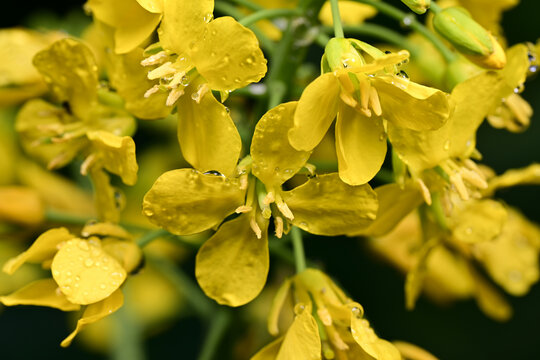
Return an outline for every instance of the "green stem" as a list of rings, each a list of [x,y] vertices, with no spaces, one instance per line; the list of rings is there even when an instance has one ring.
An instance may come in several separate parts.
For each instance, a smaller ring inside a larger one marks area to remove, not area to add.
[[[428,208],[430,208],[435,219],[435,220],[440,227],[446,230],[448,230],[448,226],[446,222],[446,216],[445,216],[441,201],[440,195],[439,193],[436,193],[432,194],[432,203],[430,207]]]
[[[256,3],[254,3],[248,0],[230,0],[233,2],[250,10],[255,11],[259,11],[264,9],[264,7]]]
[[[397,32],[377,24],[364,23],[359,25],[344,26],[343,28],[345,33],[348,34],[368,36],[382,40],[391,44],[397,45],[406,49],[410,52],[413,57],[418,54],[418,47],[402,35]],[[334,29],[330,27],[324,27],[324,31],[327,33],[331,33]]]
[[[344,34],[340,16],[338,1],[339,0],[330,0],[332,15],[334,32],[334,36],[337,38],[344,38]]]
[[[113,315],[113,317],[115,328],[112,339],[111,358],[113,360],[143,360],[146,358],[143,346],[142,345],[143,330],[137,318],[130,312],[129,301]]]
[[[84,226],[88,222],[96,218],[84,217],[80,216],[62,212],[55,210],[51,209],[47,209],[45,213],[45,221],[50,222],[68,225],[77,225]],[[147,231],[150,229],[145,227],[138,225],[128,223],[120,222],[119,225],[129,230],[136,231]]]
[[[291,17],[300,15],[299,9],[263,9],[265,10],[258,11],[243,18],[238,22],[247,27],[252,25],[261,20],[267,19],[271,19],[281,17]]]
[[[376,0],[354,0],[354,1],[366,4],[372,6],[382,13],[397,20],[416,31],[430,41],[441,54],[447,63],[453,62],[457,57],[437,36],[417,20],[413,14],[404,12],[382,1]]]
[[[201,353],[198,358],[198,360],[208,360],[217,359],[217,352],[219,348],[220,343],[226,332],[228,328],[231,321],[231,316],[230,311],[224,308],[219,308],[216,315],[212,319],[209,331],[205,339],[203,344]]]
[[[205,318],[210,318],[214,312],[216,307],[204,294],[196,284],[174,263],[170,260],[159,256],[159,258],[147,255],[147,259],[165,276],[173,283],[181,294],[185,296],[186,300],[198,314]]]
[[[237,19],[240,19],[246,16],[233,5],[228,3],[218,1],[214,3],[215,10],[222,13],[233,17]],[[272,53],[274,49],[275,45],[261,30],[254,26],[251,26],[250,28],[256,36],[260,42],[261,48],[267,52]]]
[[[136,242],[138,246],[142,248],[154,240],[161,237],[166,236],[170,236],[171,234],[167,231],[163,229],[158,229],[156,230],[150,231],[146,233],[142,236],[138,238]]]
[[[291,239],[293,246],[295,259],[296,269],[296,273],[300,273],[306,269],[306,262],[303,244],[301,231],[297,226],[293,226],[291,230]]]

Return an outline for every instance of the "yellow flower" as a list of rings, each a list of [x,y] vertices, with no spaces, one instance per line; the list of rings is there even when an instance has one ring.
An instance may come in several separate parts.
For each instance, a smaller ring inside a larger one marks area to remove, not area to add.
[[[143,43],[153,32],[161,20],[164,0],[88,0],[85,6],[91,11],[96,19],[114,29],[114,48],[116,53],[127,53]]]
[[[64,106],[59,107],[40,99],[34,99],[27,102],[18,113],[15,130],[20,134],[23,146],[28,153],[46,163],[49,169],[62,167],[82,153],[86,158],[81,167],[81,174],[90,174],[96,187],[96,202],[101,219],[116,222],[119,216],[114,191],[109,182],[109,176],[105,170],[121,177],[124,184],[133,185],[136,181],[138,169],[135,158],[135,145],[132,138],[128,136],[134,131],[135,120],[113,101],[119,101],[110,93],[98,91],[98,70],[92,53],[84,44],[71,39],[63,39],[54,43],[48,48],[35,55],[34,64],[50,86],[53,93]]]
[[[39,51],[62,37],[59,32],[41,33],[30,30],[18,28],[0,30],[0,57],[3,59],[0,65],[0,106],[8,106],[17,104],[27,99],[39,96],[46,92],[47,88],[45,83],[40,75],[32,64],[32,58]]]
[[[126,101],[126,108],[138,116],[151,119],[163,117],[176,105],[178,110],[178,136],[184,158],[195,168],[203,172],[215,170],[227,175],[232,175],[241,150],[241,139],[225,106],[215,99],[212,90],[221,92],[223,101],[229,92],[260,80],[266,72],[266,62],[255,35],[229,16],[212,19],[213,1],[194,1],[177,0],[165,2],[163,9],[163,20],[158,32],[160,42],[150,46],[143,52],[140,48],[121,56],[110,55],[112,85]],[[136,63],[154,68],[147,72]]]
[[[363,316],[364,312],[361,305],[348,298],[345,294],[327,275],[316,269],[307,269],[292,278],[286,280],[276,295],[268,319],[268,331],[275,336],[279,335],[278,321],[279,315],[286,303],[289,296],[293,298],[295,317],[293,322],[284,335],[262,349],[251,360],[288,359],[321,359],[362,358],[396,360],[401,359],[399,351],[389,342],[378,337],[373,330],[368,322]]]
[[[378,172],[384,160],[387,148],[386,135],[386,121],[398,128],[420,130],[437,129],[445,123],[450,111],[446,94],[438,90],[419,85],[404,78],[397,72],[396,65],[408,59],[408,53],[404,51],[386,55],[379,50],[365,43],[351,39],[332,39],[327,45],[323,66],[327,71],[307,86],[300,99],[294,120],[294,126],[289,133],[289,139],[293,147],[300,150],[310,151],[321,141],[336,116],[336,148],[338,159],[340,178],[348,184],[355,185],[366,183]],[[359,51],[364,51],[375,60],[367,64]]]
[[[223,304],[238,306],[250,301],[263,289],[268,270],[268,240],[267,229],[270,216],[274,217],[276,234],[279,238],[292,224],[314,234],[329,235],[356,233],[373,221],[377,207],[376,195],[368,184],[354,187],[341,182],[335,173],[311,178],[304,184],[288,191],[283,191],[281,185],[303,168],[309,156],[309,152],[297,151],[288,144],[287,134],[292,125],[296,102],[290,102],[279,106],[267,112],[258,123],[254,133],[251,149],[251,165],[249,157],[241,162],[235,176],[228,177],[216,172],[201,173],[190,169],[173,170],[162,175],[146,195],[143,204],[143,211],[150,221],[174,234],[183,235],[197,233],[217,226],[228,216],[236,212],[239,216],[222,224],[214,235],[203,244],[197,256],[196,275],[200,285],[208,296]]]
[[[504,95],[508,90],[508,86],[500,74],[493,72],[484,72],[459,84],[453,89],[450,100],[455,106],[454,110],[448,121],[441,128],[431,131],[417,131],[398,127],[389,123],[388,130],[390,140],[396,153],[406,166],[409,173],[425,187],[424,196],[427,203],[431,204],[431,197],[430,192],[435,192],[449,190],[458,194],[464,200],[468,199],[487,187],[485,176],[470,158],[476,155],[475,142],[476,131],[488,113],[499,104]]]
[[[353,1],[341,0],[338,2],[340,17],[344,25],[358,25],[362,23],[367,19],[374,17],[377,13],[377,10],[371,6]],[[333,25],[332,15],[330,2],[326,1],[322,7],[319,14],[319,19],[322,24],[329,26]]]
[[[89,324],[95,322],[112,313],[122,306],[123,296],[120,287],[129,273],[137,268],[141,260],[140,250],[131,239],[130,235],[123,228],[107,223],[96,223],[84,227],[80,238],[73,235],[65,228],[51,229],[42,234],[28,250],[4,263],[3,271],[10,275],[26,262],[42,263],[42,267],[51,269],[52,277],[35,281],[9,295],[0,297],[0,301],[6,306],[21,305],[32,305],[53,307],[65,311],[79,310],[81,306],[86,306],[82,316],[79,320],[76,329],[60,344],[64,347],[68,346],[79,331]]]

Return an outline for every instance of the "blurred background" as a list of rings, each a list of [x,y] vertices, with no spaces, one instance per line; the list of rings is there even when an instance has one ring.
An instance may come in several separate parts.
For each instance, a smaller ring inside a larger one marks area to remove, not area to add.
[[[414,311],[407,311],[404,307],[403,277],[398,271],[375,259],[365,250],[362,239],[310,237],[305,239],[307,257],[319,264],[357,301],[363,305],[367,315],[380,337],[391,340],[405,340],[426,348],[441,359],[540,359],[540,329],[540,285],[536,284],[527,296],[519,298],[507,296],[514,308],[514,317],[506,323],[498,323],[486,317],[477,307],[473,300],[458,303],[442,308],[421,297]],[[34,307],[13,307],[0,310],[0,359],[104,359],[109,357],[76,341],[67,349],[60,348],[59,343],[72,329],[73,320],[60,311]],[[536,111],[529,129],[520,135],[501,130],[495,130],[485,123],[480,130],[477,143],[486,163],[499,174],[510,168],[522,167],[540,161],[540,79],[528,80],[522,95]],[[27,1],[9,5],[0,12],[0,27],[26,26],[36,28],[61,28],[76,35],[89,23],[82,10],[83,1]],[[187,309],[179,316],[169,321],[167,327],[144,342],[144,349],[148,359],[196,359],[208,327]],[[504,14],[503,25],[509,45],[527,41],[535,43],[540,34],[540,2],[533,0],[522,0],[520,5]],[[499,192],[498,196],[509,204],[519,208],[531,220],[540,223],[540,187],[522,186]],[[243,326],[245,318],[231,329],[222,345],[221,359],[233,358],[233,348],[250,337]],[[188,275],[193,276],[193,261],[188,261],[182,266]],[[380,15],[375,21],[399,29],[395,24]],[[233,316],[246,317],[242,310],[234,309]],[[130,359],[129,354],[119,354],[117,350],[116,358]],[[281,276],[271,271],[269,282]],[[258,329],[252,331],[265,332],[264,324]],[[278,264],[280,259],[272,259],[272,264]],[[390,1],[401,7],[399,1]]]

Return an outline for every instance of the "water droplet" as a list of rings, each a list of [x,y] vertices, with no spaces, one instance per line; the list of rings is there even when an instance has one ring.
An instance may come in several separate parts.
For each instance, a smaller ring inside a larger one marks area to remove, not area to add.
[[[360,318],[361,318],[362,314],[362,312],[360,308],[355,306],[351,308],[351,311],[355,317]]]
[[[382,132],[379,137],[379,141],[385,141],[386,139],[386,133]]]
[[[242,80],[238,77],[237,76],[234,80],[235,83],[240,83],[241,81]]]
[[[150,217],[154,216],[154,214],[153,210],[149,209],[145,209],[144,211],[144,215],[148,217]]]
[[[401,26],[406,27],[404,28],[410,27],[414,20],[414,15],[410,14],[406,16],[400,21]]]
[[[385,54],[391,54],[392,52],[388,50],[384,51]]]
[[[81,250],[85,251],[89,251],[89,246],[87,242],[85,241],[81,242],[79,242],[78,246]]]
[[[213,14],[211,13],[206,14],[203,18],[204,22],[208,23],[213,20]]]
[[[102,283],[101,285],[100,283],[100,289],[104,290],[105,288],[106,290],[106,284]]]
[[[396,75],[405,79],[409,79],[409,77],[407,73],[405,71],[401,70],[396,74]]]
[[[521,93],[522,91],[523,93],[524,88],[524,84],[522,83],[520,84],[514,89],[514,93],[517,94]]]
[[[84,265],[87,267],[92,267],[94,265],[94,261],[91,259],[87,259],[84,261]]]
[[[126,201],[124,193],[118,189],[115,189],[114,191],[114,195],[115,205],[118,210],[122,210],[125,206]]]
[[[530,66],[529,66],[528,70],[529,76],[535,74],[537,72],[538,68],[538,66],[536,65],[532,65]]]
[[[307,231],[309,229],[309,225],[304,221],[300,222],[298,226],[303,229]]]
[[[210,170],[205,172],[202,174],[207,175],[212,175],[224,177],[226,176],[224,175],[218,171],[214,170]]]
[[[450,144],[451,146],[450,140],[446,140],[444,143],[443,148],[446,152],[447,151],[450,149]]]

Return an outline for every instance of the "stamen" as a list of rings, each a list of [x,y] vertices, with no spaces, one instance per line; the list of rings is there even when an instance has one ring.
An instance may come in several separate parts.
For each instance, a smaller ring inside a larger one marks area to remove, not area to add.
[[[167,58],[165,51],[162,51],[158,53],[150,56],[141,61],[140,65],[144,66],[148,66],[160,64]]]
[[[170,106],[174,105],[179,98],[184,94],[184,89],[182,88],[175,88],[173,89],[172,89],[167,98],[166,102],[166,106]]]
[[[371,117],[371,112],[369,109],[370,90],[371,86],[369,81],[366,79],[361,79],[359,83],[360,89],[360,102],[362,111],[366,116]]]
[[[264,198],[263,202],[265,205],[269,205],[274,202],[275,202],[275,198],[274,193],[273,191],[269,191]]]
[[[162,78],[168,75],[170,75],[176,73],[177,71],[173,66],[172,68],[172,64],[170,61],[165,63],[157,68],[149,72],[148,73],[147,77],[151,80]]]
[[[250,226],[253,231],[258,239],[261,239],[262,235],[262,231],[261,230],[255,219],[255,217],[251,217],[250,220]]]
[[[85,176],[88,174],[88,170],[90,166],[94,163],[96,159],[96,155],[95,154],[91,154],[85,159],[81,165],[80,170],[81,175]]]
[[[284,227],[284,223],[282,218],[280,216],[276,216],[274,217],[275,233],[276,237],[281,239],[283,234]]]
[[[185,71],[183,71],[175,74],[168,85],[168,87],[172,88],[176,88],[178,85],[184,81],[184,77],[186,77],[186,75]]]
[[[382,112],[380,101],[377,90],[373,87],[370,88],[370,93],[369,102],[372,109],[377,116],[381,116]]]
[[[144,94],[144,98],[148,98],[153,94],[159,91],[159,85],[154,85],[154,86],[147,90]]]
[[[322,323],[326,326],[331,326],[332,324],[332,319],[330,314],[327,308],[326,307],[322,307],[317,309],[317,314],[319,317]]]
[[[209,87],[207,83],[199,85],[196,92],[192,93],[191,98],[199,104],[204,95],[211,89]]]
[[[455,173],[450,176],[450,181],[455,187],[457,192],[461,198],[461,199],[465,201],[469,199],[469,194],[461,176],[459,173]]]
[[[418,178],[417,177],[416,181],[419,185],[423,198],[427,205],[431,205],[432,203],[432,198],[430,192],[428,188],[422,179]]]
[[[465,180],[476,187],[480,189],[485,189],[489,186],[488,185],[485,179],[478,173],[465,168],[464,167],[461,171],[461,175],[463,178]]]
[[[251,206],[245,205],[241,205],[235,209],[235,213],[246,213],[252,211],[253,208]]]

